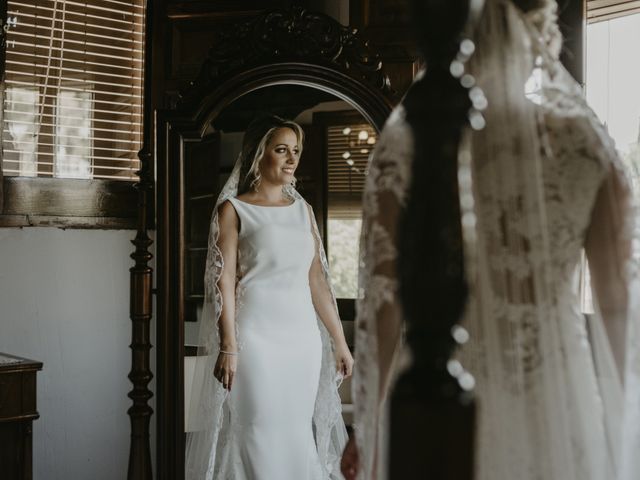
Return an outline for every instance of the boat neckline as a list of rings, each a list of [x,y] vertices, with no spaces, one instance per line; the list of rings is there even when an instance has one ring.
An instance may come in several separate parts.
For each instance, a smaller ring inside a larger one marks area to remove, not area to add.
[[[287,208],[293,206],[297,201],[296,197],[293,200],[293,202],[287,205],[258,205],[243,201],[236,197],[234,197],[236,201],[251,206],[263,208]]]

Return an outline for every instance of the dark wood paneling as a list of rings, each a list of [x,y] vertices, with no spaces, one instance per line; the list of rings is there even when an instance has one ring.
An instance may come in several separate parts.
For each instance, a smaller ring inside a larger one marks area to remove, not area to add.
[[[209,227],[214,205],[217,198],[216,192],[207,195],[190,197],[188,207],[188,224],[189,248],[206,248],[207,244]],[[213,183],[209,188],[216,189]]]
[[[185,321],[197,321],[196,312],[204,297],[204,276],[211,216],[220,188],[219,176],[220,164],[220,137],[219,133],[214,133],[197,142],[189,142],[185,144],[185,182],[184,187],[185,197],[185,230],[186,236],[184,256],[185,296],[184,298]]]
[[[196,76],[210,48],[215,48],[214,40],[216,31],[224,27],[230,20],[225,15],[206,19],[192,18],[179,18],[171,21],[170,70],[167,87],[171,89],[182,88]],[[233,17],[237,20],[242,17]]]
[[[30,480],[32,476],[32,422],[39,417],[36,406],[36,372],[42,369],[42,363],[2,353],[0,355],[18,360],[16,363],[6,363],[0,364],[0,475],[3,480]]]
[[[410,24],[409,3],[407,0],[358,0],[350,2],[350,22],[355,25],[367,27],[398,27],[403,28]],[[406,38],[411,33],[403,32],[400,36]]]
[[[576,80],[579,83],[584,86],[585,78],[585,47],[586,25],[586,4],[585,0],[558,0],[559,18],[559,22],[564,39],[563,48],[561,59],[566,68]]]
[[[395,92],[395,97],[398,102],[411,84],[419,68],[419,55],[414,41],[413,26],[410,19],[410,6],[408,0],[358,0],[350,2],[350,24],[363,30],[367,37],[371,39],[371,45],[379,52],[392,85]]]
[[[177,95],[195,76],[210,48],[215,48],[216,33],[226,26],[257,15],[271,8],[287,8],[293,5],[305,7],[319,3],[300,0],[230,1],[185,1],[175,2],[165,0],[163,11],[157,18],[158,22],[154,48],[155,82],[158,87],[155,104],[160,108],[171,105]],[[399,100],[410,84],[407,78],[412,78],[417,68],[416,60],[417,56],[406,17],[406,0],[374,2],[351,0],[350,5],[350,25],[363,29],[374,47],[380,51],[383,62],[390,64],[385,70],[392,82],[392,87],[396,93],[395,100]],[[362,12],[371,10],[375,23],[363,23]]]
[[[253,15],[258,13],[265,9],[270,3],[279,4],[287,4],[291,2],[247,1],[206,1],[201,0],[187,1],[178,1],[166,0],[166,16],[171,19],[184,18],[192,19],[203,18],[236,17],[240,15]]]
[[[0,228],[23,227],[53,227],[65,229],[125,230],[135,230],[136,226],[136,218],[108,217],[55,216],[49,215],[44,216],[38,215],[0,215]]]
[[[272,0],[262,1],[184,1],[174,2],[167,0],[165,14],[162,20],[165,25],[163,29],[167,33],[160,39],[163,43],[163,51],[167,52],[164,57],[166,64],[164,68],[165,76],[162,87],[165,98],[172,98],[173,94],[186,86],[196,75],[209,49],[215,48],[216,32],[228,25],[258,15],[269,8],[284,8],[296,3],[289,0],[276,1]]]
[[[205,265],[207,253],[206,246],[198,249],[191,248],[187,252],[187,258],[185,265],[187,269],[186,276],[186,290],[187,294],[185,300],[187,302],[191,302],[202,303],[204,296],[204,281]],[[196,317],[187,317],[184,321],[196,321]]]
[[[107,180],[84,180],[29,177],[4,177],[3,182],[4,211],[0,218],[0,226],[48,225],[69,228],[130,228],[137,217],[137,195],[132,183]]]
[[[300,162],[296,172],[297,184],[297,189],[304,198],[311,206],[313,210],[321,237],[324,238],[326,211],[326,202],[324,190],[324,186],[326,182],[326,173],[323,144],[324,140],[324,133],[321,127],[314,124],[304,126],[305,138],[304,147]]]
[[[396,441],[390,441],[389,456],[391,460],[389,479],[416,480],[433,479],[444,480],[472,480],[474,476],[474,460],[475,451],[473,441],[476,418],[474,404],[455,405],[418,396],[415,392],[408,389],[404,391],[400,388],[395,391],[391,408],[390,437]]]

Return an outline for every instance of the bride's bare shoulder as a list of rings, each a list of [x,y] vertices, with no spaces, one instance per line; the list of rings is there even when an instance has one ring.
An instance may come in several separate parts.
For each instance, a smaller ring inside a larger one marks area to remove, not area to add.
[[[221,224],[229,222],[235,222],[237,219],[237,213],[233,204],[228,198],[218,207],[218,212],[219,220]]]

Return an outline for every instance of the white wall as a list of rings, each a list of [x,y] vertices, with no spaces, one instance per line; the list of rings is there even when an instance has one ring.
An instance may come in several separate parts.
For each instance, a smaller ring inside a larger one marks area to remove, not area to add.
[[[64,230],[52,228],[27,228],[23,229],[0,229],[0,351],[39,360],[45,364],[38,374],[38,409],[41,417],[34,422],[34,479],[39,480],[109,480],[126,478],[129,446],[129,420],[126,412],[131,403],[126,394],[132,389],[127,376],[130,369],[129,270],[133,263],[131,259],[133,231],[108,231]]]

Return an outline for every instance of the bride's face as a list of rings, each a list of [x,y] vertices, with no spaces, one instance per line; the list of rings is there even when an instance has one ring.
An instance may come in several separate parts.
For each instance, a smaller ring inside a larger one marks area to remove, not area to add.
[[[259,166],[262,180],[272,184],[283,185],[290,184],[294,179],[294,174],[299,162],[300,154],[297,136],[294,131],[288,128],[281,128],[275,131],[270,141],[266,147],[265,152]]]

